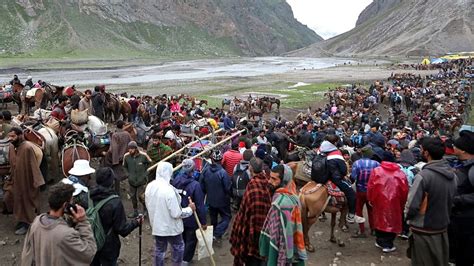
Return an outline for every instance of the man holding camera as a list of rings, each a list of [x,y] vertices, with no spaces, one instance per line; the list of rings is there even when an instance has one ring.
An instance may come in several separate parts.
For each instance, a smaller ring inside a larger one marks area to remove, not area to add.
[[[58,183],[50,189],[50,194],[48,200],[50,212],[41,214],[35,218],[28,231],[25,240],[21,260],[21,265],[89,265],[93,259],[97,249],[96,242],[90,225],[87,219],[85,210],[79,205],[72,205],[72,196],[75,189],[71,184]],[[66,212],[73,217],[75,227],[70,227],[63,216]]]

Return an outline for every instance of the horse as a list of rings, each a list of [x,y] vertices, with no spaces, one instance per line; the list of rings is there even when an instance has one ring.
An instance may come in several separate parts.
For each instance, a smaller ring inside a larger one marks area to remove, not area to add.
[[[119,118],[120,103],[116,96],[110,93],[105,93],[105,103],[104,107],[105,115],[105,121],[110,121],[112,122],[118,120]]]
[[[222,109],[227,105],[229,105],[230,108],[231,100],[227,99],[223,99],[222,101],[221,108]]]
[[[76,141],[73,135],[68,136],[67,144],[63,148],[61,154],[62,170],[65,177],[69,176],[68,172],[73,166],[76,160],[82,159],[90,161],[91,157],[89,153],[88,148],[84,145]]]
[[[335,205],[330,205],[329,203],[331,199],[327,185],[314,183],[303,170],[304,164],[303,160],[298,162],[291,162],[287,164],[292,170],[294,174],[293,178],[295,182],[300,181],[307,182],[300,190],[299,198],[301,203],[301,211],[303,227],[304,240],[306,248],[310,253],[315,251],[314,247],[311,243],[308,233],[312,225],[316,222],[318,217],[324,212],[331,213],[331,232],[329,242],[336,243],[341,247],[345,246],[344,242],[340,239],[336,239],[334,232],[335,232],[336,218],[337,213],[340,211],[339,226],[343,232],[347,232],[348,229],[345,218],[348,212],[346,199],[341,206]]]
[[[121,114],[124,121],[128,121],[130,119],[131,113],[131,108],[130,104],[126,101],[124,100],[120,100],[119,109],[119,114]]]
[[[259,119],[261,119],[264,113],[264,110],[258,109],[254,109],[256,108],[249,110],[248,114],[248,118],[254,120],[255,120],[255,116],[259,117]]]

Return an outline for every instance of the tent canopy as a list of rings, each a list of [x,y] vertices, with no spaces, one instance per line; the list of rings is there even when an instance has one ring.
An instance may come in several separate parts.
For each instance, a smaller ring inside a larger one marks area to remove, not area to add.
[[[421,63],[421,64],[426,65],[430,64],[430,60],[428,58],[424,58]]]

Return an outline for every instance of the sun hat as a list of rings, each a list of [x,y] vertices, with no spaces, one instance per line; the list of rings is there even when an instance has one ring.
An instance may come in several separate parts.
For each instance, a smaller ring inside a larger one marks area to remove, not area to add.
[[[75,161],[72,169],[71,169],[67,172],[71,175],[80,176],[90,175],[89,174],[95,173],[95,169],[91,168],[89,165],[89,161],[80,159]]]

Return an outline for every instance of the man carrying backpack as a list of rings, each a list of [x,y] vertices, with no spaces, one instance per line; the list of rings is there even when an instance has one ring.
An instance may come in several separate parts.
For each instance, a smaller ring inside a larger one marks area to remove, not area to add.
[[[209,206],[209,212],[211,220],[211,223],[214,227],[215,244],[220,246],[222,237],[228,228],[231,219],[230,200],[232,183],[227,173],[220,163],[222,159],[222,154],[219,150],[215,150],[211,155],[212,164],[203,171],[201,182],[201,186],[205,194],[207,194],[207,203]],[[218,215],[221,215],[221,221],[218,223]]]
[[[89,192],[94,207],[98,214],[98,219],[94,219],[91,223],[98,247],[96,254],[91,265],[116,265],[120,253],[121,243],[118,235],[125,237],[131,233],[135,229],[143,222],[143,218],[138,218],[128,221],[127,220],[124,208],[121,200],[116,194],[114,187],[115,176],[111,168],[105,167],[97,170],[96,175],[96,180],[97,186]],[[98,237],[99,231],[105,232],[105,241],[99,244]],[[88,215],[90,220],[91,206],[89,203]],[[100,228],[98,230],[93,228]]]
[[[355,211],[356,207],[355,203],[356,199],[354,190],[352,189],[351,185],[345,178],[347,171],[347,167],[344,159],[341,152],[335,145],[340,138],[335,135],[328,135],[325,141],[322,142],[320,148],[320,152],[327,157],[325,157],[326,163],[326,167],[324,175],[326,176],[325,180],[331,180],[345,195],[348,201],[349,212],[346,218],[347,222],[352,223],[365,223],[365,218],[355,215]]]
[[[233,205],[236,210],[238,210],[244,193],[247,185],[250,180],[249,161],[254,157],[252,150],[248,149],[243,152],[243,159],[235,166],[232,179],[232,185]]]

